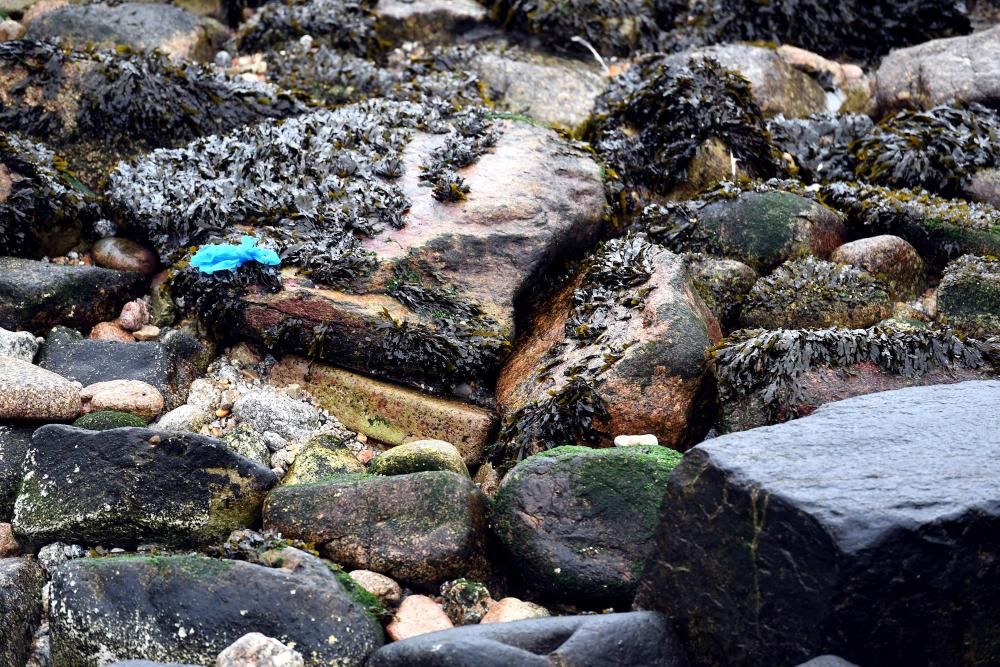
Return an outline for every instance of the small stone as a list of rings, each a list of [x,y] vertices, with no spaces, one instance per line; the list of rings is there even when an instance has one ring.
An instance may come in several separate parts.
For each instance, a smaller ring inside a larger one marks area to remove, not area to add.
[[[495,469],[491,463],[487,462],[482,465],[477,472],[473,481],[480,489],[485,496],[489,497],[493,497],[498,489],[501,478],[499,472]]]
[[[442,607],[431,598],[423,595],[410,595],[403,600],[393,619],[386,628],[387,634],[394,642],[427,633],[450,629],[454,626]]]
[[[215,411],[216,418],[217,417],[221,418],[226,417],[230,414],[230,410],[220,408]]]
[[[81,399],[79,387],[62,376],[13,357],[0,356],[0,419],[43,420],[56,420],[75,419],[81,412]]]
[[[70,560],[83,557],[86,553],[82,546],[74,544],[68,544],[61,542],[53,542],[41,548],[38,552],[37,558],[42,566],[47,572],[51,572],[56,567]]]
[[[84,388],[80,394],[84,412],[111,411],[126,412],[147,420],[155,419],[163,412],[164,402],[162,394],[150,384],[135,380],[111,380],[90,385]]]
[[[124,329],[116,322],[100,322],[92,328],[88,337],[93,340],[109,340],[130,343],[136,340],[132,334]]]
[[[512,597],[508,597],[501,600],[492,605],[489,610],[480,621],[483,624],[511,622],[550,616],[549,610],[541,606]]]
[[[276,639],[268,637],[258,632],[252,632],[243,636],[219,654],[216,663],[216,667],[304,667],[304,660],[301,654]]]
[[[32,362],[40,344],[44,339],[35,336],[29,332],[20,331],[15,332],[0,328],[0,356],[7,356],[16,358],[29,363]]]
[[[615,437],[614,444],[617,447],[622,447],[640,445],[655,446],[659,444],[656,436],[652,434],[645,434],[643,435],[620,435]]]
[[[0,21],[0,42],[21,39],[26,31],[25,27],[17,21],[8,18]]]
[[[152,427],[158,430],[166,432],[197,432],[210,421],[210,413],[196,405],[184,404],[164,414]]]
[[[127,331],[131,332],[135,332],[151,322],[152,318],[152,310],[148,303],[140,299],[125,303],[118,319],[118,324]]]
[[[139,341],[149,341],[158,340],[160,335],[160,327],[146,324],[137,331],[134,334],[135,339]]]
[[[12,527],[10,523],[0,523],[0,559],[19,556],[23,553],[21,547],[14,535]]]
[[[356,583],[368,592],[376,597],[386,606],[393,606],[399,603],[402,598],[402,589],[396,581],[385,575],[368,570],[354,570],[348,574]]]
[[[237,400],[232,407],[233,414],[240,422],[244,422],[267,438],[267,433],[271,432],[289,441],[302,441],[320,427],[319,414],[316,408],[291,398],[285,394],[269,389],[254,389]]]
[[[231,432],[224,435],[222,439],[228,448],[243,457],[271,468],[274,463],[271,453],[261,436],[244,424],[240,424]]]
[[[459,450],[453,444],[440,440],[417,440],[393,448],[379,455],[371,465],[371,472],[375,474],[388,475],[399,475],[425,471],[446,470],[470,477],[468,470]]]
[[[155,254],[150,250],[128,239],[116,237],[110,237],[99,240],[95,243],[91,251],[92,256],[97,264],[102,267],[124,271],[135,271],[150,275],[156,272],[158,260]]]
[[[446,613],[455,625],[469,625],[479,623],[495,602],[484,584],[464,579],[459,579],[441,584],[440,591]]]

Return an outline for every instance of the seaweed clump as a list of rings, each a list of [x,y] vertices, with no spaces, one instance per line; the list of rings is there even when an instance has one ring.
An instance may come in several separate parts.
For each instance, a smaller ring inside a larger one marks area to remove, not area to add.
[[[768,177],[777,171],[777,158],[770,141],[762,114],[750,92],[750,83],[736,72],[723,68],[717,61],[707,58],[693,58],[685,65],[670,65],[659,59],[651,59],[633,67],[613,80],[610,87],[596,102],[590,138],[598,152],[621,179],[621,186],[665,194],[686,180],[691,163],[704,143],[711,139],[722,140],[742,169],[753,176]]]
[[[868,136],[874,127],[874,122],[867,115],[839,114],[824,112],[801,119],[787,119],[781,116],[768,120],[768,127],[772,140],[778,149],[791,155],[797,169],[797,176],[806,182],[826,182],[843,180],[850,181],[855,179],[857,160],[851,150],[853,143]]]
[[[279,0],[265,4],[241,29],[238,41],[240,51],[246,53],[264,51],[307,35],[322,44],[361,56],[374,56],[381,49],[375,27],[374,0]]]
[[[599,392],[600,376],[624,355],[625,349],[606,341],[605,333],[613,322],[625,320],[643,308],[650,289],[646,284],[652,275],[656,247],[640,234],[631,234],[605,242],[583,266],[579,284],[573,292],[570,313],[565,326],[566,339],[548,351],[541,371],[534,380],[552,386],[544,396],[504,416],[498,438],[491,448],[490,455],[496,464],[504,467],[541,451],[568,444],[598,445],[609,436],[598,428],[609,416],[606,404]],[[567,352],[590,346],[594,350],[575,363],[562,369],[559,376],[554,375]]]
[[[263,265],[256,262],[249,262],[233,270],[217,272],[213,274],[205,274],[183,261],[180,266],[172,270],[169,275],[171,296],[178,307],[185,313],[198,316],[200,322],[211,336],[221,339],[228,339],[235,335],[236,324],[242,321],[242,313],[245,306],[241,298],[251,292],[275,293],[280,290],[281,282],[277,268]]]

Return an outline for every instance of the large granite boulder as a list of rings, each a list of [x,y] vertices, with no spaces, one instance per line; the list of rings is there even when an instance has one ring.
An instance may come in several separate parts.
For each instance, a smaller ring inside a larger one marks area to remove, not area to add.
[[[413,584],[432,585],[451,578],[482,573],[486,522],[484,497],[468,478],[449,471],[432,471],[389,477],[335,476],[315,483],[279,487],[270,494],[264,507],[263,526],[281,533],[285,537],[315,544],[324,556],[351,569],[369,569]]]
[[[832,653],[859,664],[991,664],[1000,651],[1000,639],[995,632],[1000,603],[993,593],[1000,581],[1000,563],[988,555],[1000,548],[1000,497],[996,484],[1000,447],[1000,382],[990,381],[907,389],[858,397],[825,406],[807,418],[710,440],[689,451],[673,473],[663,503],[656,550],[648,563],[637,599],[638,607],[663,610],[674,622],[694,664],[792,665],[820,654]]]
[[[11,329],[22,329],[45,335],[52,326],[60,325],[87,330],[99,322],[116,318],[124,304],[136,297],[145,286],[146,278],[141,273],[123,272],[88,266],[68,266],[11,257],[0,257],[0,327]]]
[[[103,431],[90,431],[62,425],[51,425],[36,430],[24,460],[24,477],[15,503],[14,530],[28,544],[44,544],[55,541],[128,546],[151,542],[177,546],[204,545],[224,540],[233,529],[248,527],[257,520],[266,492],[278,482],[272,470],[238,456],[217,440],[192,434],[168,434],[140,428],[122,428]]]
[[[83,412],[80,387],[64,377],[22,360],[0,355],[0,419],[65,421],[74,419]]]
[[[523,460],[504,478],[494,498],[492,527],[510,556],[512,568],[530,591],[562,601],[596,605],[631,600],[647,557],[652,548],[661,500],[670,474],[682,455],[663,446],[635,446],[600,449],[580,447],[558,447]]]
[[[683,259],[637,235],[607,242],[587,261],[586,267],[537,310],[530,335],[517,350],[502,372],[496,393],[504,423],[494,455],[497,460],[522,458],[546,448],[566,444],[610,444],[616,435],[651,433],[668,446],[682,446],[706,426],[704,408],[705,390],[705,351],[721,337],[718,324],[692,286]]]
[[[0,639],[0,667],[24,667],[31,651],[33,636],[42,618],[42,588],[45,583],[45,573],[34,558],[0,558]]]
[[[346,590],[332,572],[295,572],[243,562],[193,556],[132,556],[68,561],[53,572],[49,600],[52,664],[92,667],[130,658],[214,666],[217,655],[246,633],[257,632],[294,645],[310,667],[331,665],[362,666],[369,653],[384,643],[381,627]]]
[[[369,667],[506,667],[512,665],[523,667],[543,667],[556,664],[565,667],[615,667],[627,665],[650,667],[678,667],[683,664],[681,650],[668,622],[662,615],[648,612],[632,612],[606,615],[570,616],[468,626],[426,634],[390,644],[375,652],[369,662]]]

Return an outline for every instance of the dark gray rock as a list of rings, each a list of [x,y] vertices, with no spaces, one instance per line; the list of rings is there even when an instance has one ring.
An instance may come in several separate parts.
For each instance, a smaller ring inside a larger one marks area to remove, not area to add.
[[[96,323],[116,318],[124,304],[139,295],[145,286],[146,278],[141,273],[123,272],[89,266],[66,266],[37,261],[0,256],[0,327],[13,330],[22,329],[44,335],[52,326],[61,325],[88,330]]]
[[[383,644],[382,630],[329,571],[321,579],[317,573],[301,574],[240,561],[191,556],[79,559],[62,565],[51,575],[50,610],[52,665],[80,667],[98,667],[106,656],[213,665],[218,654],[245,634],[256,631],[284,642],[292,642],[310,667],[333,665],[362,666],[369,653]]]
[[[22,469],[25,454],[28,448],[32,434],[39,424],[32,424],[12,422],[0,422],[0,522],[9,522],[13,516],[14,504],[23,474]]]
[[[164,397],[167,411],[185,402],[193,371],[175,351],[158,342],[139,342],[127,343],[118,341],[85,339],[77,332],[60,326],[52,330],[39,352],[37,364],[70,380],[78,381],[85,386],[100,382],[115,380],[136,380],[148,383],[157,388]]]
[[[34,632],[41,621],[42,609],[42,588],[45,582],[44,572],[34,558],[0,558],[0,667],[23,667],[29,655]]]
[[[824,656],[819,656],[799,665],[798,667],[858,667],[853,663],[849,662],[839,657],[830,655],[822,655]]]
[[[122,428],[103,431],[91,431],[63,425],[48,425],[35,431],[24,460],[24,476],[15,504],[14,531],[25,543],[38,545],[56,541],[123,546],[152,542],[176,546],[203,545],[224,540],[232,530],[249,526],[257,520],[266,492],[278,482],[272,471],[235,454],[219,441],[192,434],[169,434],[141,428]]]
[[[467,626],[423,635],[387,645],[370,656],[368,667],[545,667],[557,664],[563,667],[620,667],[624,666],[675,667],[682,665],[681,652],[665,618],[649,611],[605,615],[555,617],[505,623]]]
[[[996,620],[1000,615],[1000,561],[993,556],[1000,548],[1000,382],[988,381],[913,388],[858,397],[820,407],[811,417],[713,439],[689,451],[673,473],[663,503],[655,553],[650,559],[635,603],[640,607],[663,610],[674,622],[696,664],[792,665],[820,654],[836,654],[859,664],[994,664],[1000,651]]]

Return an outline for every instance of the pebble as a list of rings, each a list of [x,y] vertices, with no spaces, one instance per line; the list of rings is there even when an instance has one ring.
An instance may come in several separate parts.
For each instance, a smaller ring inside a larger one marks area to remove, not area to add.
[[[391,606],[398,604],[402,597],[402,591],[400,585],[393,579],[385,575],[368,570],[354,570],[348,574],[356,583],[368,592],[378,598],[384,605]]]
[[[387,634],[394,641],[402,640],[423,634],[449,629],[454,627],[441,605],[428,596],[420,595],[410,595],[403,600],[393,619],[386,627]]]
[[[15,332],[0,328],[0,356],[6,356],[15,358],[30,363],[32,362],[40,344],[44,339],[38,338],[29,332],[20,331]]]
[[[81,412],[82,407],[79,383],[75,383],[57,374],[13,357],[0,356],[0,419],[47,420],[66,420],[75,419]]]
[[[301,654],[276,639],[264,635],[256,632],[252,632],[243,636],[220,653],[216,661],[216,667],[304,667],[304,660]]]
[[[142,327],[133,334],[136,340],[141,341],[153,341],[159,339],[160,333],[159,327],[147,324]]]
[[[541,606],[512,597],[504,598],[492,605],[480,622],[484,624],[510,622],[550,616],[549,610]]]
[[[620,435],[615,437],[614,444],[617,447],[635,446],[638,445],[655,446],[659,444],[656,436],[652,434],[645,434],[641,435]]]
[[[92,248],[91,253],[95,263],[102,267],[124,271],[135,271],[150,275],[156,272],[159,262],[155,254],[150,250],[131,240],[118,237],[109,237],[97,241]]]
[[[135,380],[111,380],[90,385],[84,388],[80,394],[85,412],[108,411],[118,411],[133,414],[147,421],[154,419],[163,412],[164,399],[159,390],[147,383]]]
[[[124,329],[116,322],[100,322],[93,327],[90,332],[89,338],[95,340],[110,340],[124,342],[136,342],[132,334]]]
[[[22,554],[22,550],[14,535],[11,523],[0,523],[0,558],[16,557]]]
[[[119,326],[128,331],[133,332],[137,331],[152,321],[152,310],[148,303],[140,299],[138,299],[125,304],[122,309],[118,321]]]

